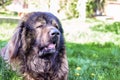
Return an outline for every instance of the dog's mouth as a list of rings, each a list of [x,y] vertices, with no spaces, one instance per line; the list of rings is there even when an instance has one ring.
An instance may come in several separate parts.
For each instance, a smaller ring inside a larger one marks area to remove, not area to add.
[[[50,43],[46,46],[42,47],[39,51],[39,56],[41,56],[41,57],[53,55],[57,50],[57,44],[55,43]]]
[[[59,40],[60,40],[59,36],[55,35],[56,36],[52,36],[47,42],[44,43],[46,44],[43,43],[40,45],[39,52],[38,51],[39,56],[43,56],[41,57],[46,56],[44,57],[48,56],[53,55],[58,51]]]

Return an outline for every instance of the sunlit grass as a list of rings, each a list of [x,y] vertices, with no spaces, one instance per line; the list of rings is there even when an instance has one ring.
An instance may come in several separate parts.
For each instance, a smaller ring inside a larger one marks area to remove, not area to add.
[[[6,23],[4,22],[0,24],[0,40],[8,40],[12,35],[14,31],[15,27],[17,24],[10,23]]]
[[[98,26],[91,26],[91,24],[89,22],[88,24],[82,23],[75,21],[66,21],[68,22],[63,22],[64,33],[66,42],[66,47],[69,65],[69,80],[120,80],[120,39],[119,34],[116,34],[114,31],[116,27],[115,23],[109,25],[108,27],[112,29],[112,31],[105,27],[106,24],[104,22],[101,26],[101,21],[100,24],[100,29],[103,29],[101,30],[100,31]],[[5,45],[12,35],[15,28],[17,24],[15,23],[6,23],[4,22],[0,24],[0,49]],[[2,59],[0,59],[1,64],[0,65],[0,80],[19,80],[22,78],[14,72],[4,67],[6,65]],[[120,29],[118,27],[117,30],[119,33]],[[118,22],[118,25],[116,26],[120,26]],[[104,31],[105,30],[107,31]]]
[[[64,32],[66,33],[64,33],[66,40],[67,41],[77,43],[81,43],[81,44],[94,42],[95,43],[105,44],[106,42],[110,42],[116,44],[116,45],[120,44],[120,36],[119,38],[120,30],[120,22],[115,22],[110,24],[109,22],[109,24],[104,22],[100,22],[100,23],[95,22],[97,24],[93,25],[94,23],[94,22],[92,23],[86,23],[88,24],[81,22],[77,21],[79,20],[75,21],[73,19],[73,24],[71,20],[71,22],[67,22],[67,24],[64,24],[63,27],[65,31]]]

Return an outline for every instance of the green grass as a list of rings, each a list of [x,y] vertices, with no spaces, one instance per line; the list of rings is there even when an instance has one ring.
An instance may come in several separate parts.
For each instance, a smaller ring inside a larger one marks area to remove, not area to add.
[[[16,25],[18,24],[12,23],[7,23],[9,22],[5,23],[7,22],[0,22],[0,51],[1,49],[1,48],[5,46],[12,35]],[[21,77],[15,72],[10,69],[9,70],[7,66],[8,66],[10,65],[6,64],[4,60],[3,59],[2,60],[0,56],[0,80],[21,80]]]
[[[120,79],[119,75],[120,76],[120,47],[115,45],[112,43],[107,43],[103,45],[99,44],[92,43],[86,44],[79,44],[71,43],[67,43],[67,49],[69,65],[70,69],[70,73],[69,80],[118,80]],[[79,70],[76,68],[80,67],[80,70]]]
[[[119,29],[120,24],[119,22],[108,24],[102,23],[104,24],[100,24],[93,26],[89,27],[81,26],[78,21],[75,24],[70,22],[71,23],[70,25],[68,20],[67,22],[69,23],[64,23],[62,24],[67,25],[69,24],[69,29],[71,28],[73,30],[68,30],[68,28],[65,28],[64,26],[65,32],[66,46],[68,59],[69,65],[69,80],[120,80],[120,39],[119,35],[120,27]],[[4,22],[0,24],[0,49],[5,45],[12,35],[14,29],[17,24],[13,23],[6,23]],[[0,80],[21,80],[21,77],[15,72],[9,69],[5,66],[6,64],[1,58],[0,61]],[[73,25],[77,25],[78,26],[73,26]],[[85,30],[83,29],[84,27],[85,29]],[[117,29],[117,33],[116,31]],[[99,25],[101,26],[98,26]],[[78,29],[75,29],[76,28]]]
[[[7,17],[13,16],[11,17],[15,16],[14,17],[18,15],[17,12],[14,12],[6,11],[0,8],[0,16],[9,16]]]
[[[0,64],[1,62],[0,67],[0,80],[21,80],[22,78],[15,72],[10,69],[8,69],[8,66],[10,65],[6,64],[0,57]]]
[[[94,30],[104,32],[112,32],[116,34],[120,34],[120,22],[115,22],[111,24],[99,24],[91,28]]]

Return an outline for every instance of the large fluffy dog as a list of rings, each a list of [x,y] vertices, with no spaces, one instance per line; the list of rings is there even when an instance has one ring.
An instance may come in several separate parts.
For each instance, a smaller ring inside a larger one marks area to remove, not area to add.
[[[20,72],[25,80],[67,80],[68,70],[68,66],[66,54],[65,49],[63,34],[63,30],[59,20],[53,15],[51,13],[41,12],[34,12],[26,15],[21,19],[20,23],[16,29],[14,34],[10,41],[8,43],[5,48],[3,48],[1,52],[2,52],[1,55],[5,61],[6,60],[12,67],[12,69],[17,71]]]

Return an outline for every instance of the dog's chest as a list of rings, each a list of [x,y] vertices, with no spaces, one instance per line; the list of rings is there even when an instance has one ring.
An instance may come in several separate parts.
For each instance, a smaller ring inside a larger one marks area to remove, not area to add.
[[[36,78],[38,78],[38,80],[40,79],[41,80],[54,80],[53,77],[56,77],[56,73],[55,72],[57,71],[54,71],[50,61],[45,59],[42,59],[35,57],[27,59],[30,60],[26,63],[29,65],[28,67],[31,73],[32,71],[32,74],[31,75]]]
[[[42,73],[50,71],[51,67],[51,62],[48,60],[42,59],[38,57],[33,56],[35,57],[31,58],[29,58],[28,62],[27,60],[27,64],[30,66],[28,66],[29,70],[31,70],[37,73]]]

